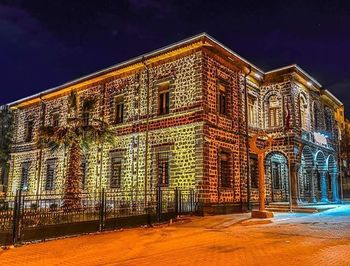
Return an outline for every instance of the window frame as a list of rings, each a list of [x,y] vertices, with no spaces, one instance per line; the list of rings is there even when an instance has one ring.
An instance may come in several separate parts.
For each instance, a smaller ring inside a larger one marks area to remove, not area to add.
[[[320,109],[316,102],[314,102],[313,105],[313,121],[314,131],[318,131],[320,128],[320,120],[318,112],[320,111]]]
[[[117,189],[121,188],[122,184],[123,168],[123,159],[122,154],[118,153],[112,153],[110,156],[110,169],[109,188],[112,189]],[[118,169],[116,176],[114,173],[115,170],[114,167],[116,164]]]
[[[225,116],[229,116],[229,104],[228,85],[225,81],[219,80],[217,83],[217,110],[220,115]]]
[[[24,142],[31,142],[33,141],[34,133],[34,120],[35,119],[29,118],[25,125],[25,131]],[[28,126],[31,125],[30,127]]]
[[[82,122],[83,126],[87,127],[88,126],[90,125],[90,112],[88,111],[83,111],[82,114]]]
[[[233,171],[232,170],[232,152],[228,150],[224,149],[223,149],[219,151],[218,156],[219,183],[219,187],[225,189],[231,189],[233,184],[232,175]]]
[[[115,107],[114,114],[114,124],[121,124],[125,122],[124,120],[125,116],[125,104],[124,95],[119,95],[115,97],[114,102]],[[120,114],[120,110],[119,106],[121,106],[121,116]]]
[[[159,150],[157,153],[157,186],[164,187],[168,187],[170,184],[170,165],[171,161],[170,159],[171,153],[170,155],[170,150]]]
[[[166,115],[170,113],[170,103],[171,99],[170,94],[170,85],[171,85],[169,81],[167,81],[165,82],[160,83],[157,85],[158,95],[158,115]]]
[[[256,127],[258,126],[257,124],[258,118],[256,114],[258,114],[256,106],[257,101],[257,97],[254,96],[250,94],[248,96],[247,102],[248,100],[247,105],[248,121],[248,125],[252,127]],[[250,102],[251,101],[253,102]]]
[[[272,186],[274,190],[281,190],[282,188],[282,164],[279,162],[271,160],[271,170]],[[275,176],[275,170],[277,170],[277,176]],[[275,168],[276,167],[278,168]]]
[[[24,162],[22,163],[21,164],[21,173],[20,186],[20,190],[23,192],[27,192],[29,189],[29,173],[30,163],[28,162]],[[24,174],[25,172],[25,176]]]
[[[56,111],[52,113],[51,116],[51,123],[54,128],[55,126],[55,128],[60,126],[60,115],[59,111]]]
[[[46,162],[46,174],[45,185],[45,189],[46,191],[50,191],[54,190],[55,185],[56,171],[56,159],[48,159]],[[49,170],[51,170],[50,172],[51,175],[52,173],[50,180],[49,177]],[[53,167],[51,169],[49,167]]]
[[[277,128],[281,126],[281,103],[279,103],[277,94],[273,94],[269,96],[267,103],[267,107],[268,123],[268,128],[273,129],[273,128]],[[271,106],[272,104],[272,102],[276,102],[276,106]],[[272,100],[270,99],[274,97],[277,99]],[[273,116],[273,120],[271,119]]]
[[[325,130],[330,133],[334,132],[333,131],[333,119],[331,111],[329,107],[325,107],[324,110],[325,126]]]
[[[307,101],[306,97],[302,94],[300,94],[299,97],[299,103],[300,121],[300,128],[303,130],[308,130],[307,120],[308,110]]]

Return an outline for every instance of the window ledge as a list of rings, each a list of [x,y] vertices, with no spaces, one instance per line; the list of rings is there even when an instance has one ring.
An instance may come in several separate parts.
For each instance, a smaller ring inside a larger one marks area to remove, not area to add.
[[[219,190],[230,190],[230,191],[235,189],[232,187],[219,187]]]

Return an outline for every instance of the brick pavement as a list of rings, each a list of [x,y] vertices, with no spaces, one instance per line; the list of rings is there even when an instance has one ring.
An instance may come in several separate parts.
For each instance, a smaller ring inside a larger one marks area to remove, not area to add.
[[[339,208],[338,215],[334,210],[331,215],[323,214],[294,215],[286,214],[278,215],[271,223],[248,220],[249,214],[230,215],[206,217],[194,217],[184,222],[152,228],[139,228],[63,239],[28,245],[0,252],[0,265],[338,265],[350,265],[350,216],[347,209]]]

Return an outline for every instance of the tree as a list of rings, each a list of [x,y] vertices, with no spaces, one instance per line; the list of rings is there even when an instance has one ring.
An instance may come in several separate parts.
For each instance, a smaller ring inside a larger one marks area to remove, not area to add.
[[[99,146],[105,142],[113,142],[113,134],[108,128],[108,124],[102,120],[92,118],[90,115],[96,103],[96,98],[91,98],[85,99],[82,105],[81,112],[79,110],[76,93],[72,92],[69,98],[68,105],[69,114],[66,123],[55,127],[50,125],[40,128],[37,141],[38,146],[50,149],[52,151],[63,147],[69,150],[69,157],[64,189],[63,208],[68,211],[81,208],[81,185],[83,173],[81,168],[82,160],[82,149],[89,149],[90,144],[94,143]]]
[[[10,151],[12,139],[13,129],[13,123],[11,110],[6,106],[0,106],[0,184],[6,185],[7,174],[8,168],[9,167],[8,162],[10,158]]]

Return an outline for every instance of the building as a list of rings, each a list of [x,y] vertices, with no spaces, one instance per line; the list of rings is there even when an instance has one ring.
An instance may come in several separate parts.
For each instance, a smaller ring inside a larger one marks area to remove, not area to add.
[[[297,65],[292,65],[264,73],[264,81],[257,87],[251,84],[248,89],[248,99],[249,135],[253,134],[259,130],[263,130],[275,138],[270,152],[266,154],[265,170],[266,174],[266,192],[268,201],[289,201],[289,192],[294,204],[305,202],[329,202],[329,200],[336,202],[340,201],[339,194],[338,148],[338,127],[335,115],[338,109],[343,107],[342,103]],[[257,173],[255,173],[255,157],[251,154],[251,191],[257,194]]]
[[[27,194],[42,194],[63,193],[68,153],[63,148],[54,152],[36,147],[35,140],[39,127],[47,125],[64,125],[67,120],[69,94],[74,90],[78,95],[80,110],[87,99],[97,99],[93,110],[86,119],[100,118],[108,123],[115,134],[115,144],[95,145],[85,152],[83,161],[84,175],[82,187],[86,193],[95,193],[104,188],[110,191],[127,190],[148,191],[160,186],[184,189],[196,189],[202,210],[206,212],[241,210],[258,200],[256,155],[249,153],[248,139],[256,132],[264,131],[273,136],[274,141],[270,151],[266,155],[266,192],[268,201],[288,201],[291,194],[294,203],[322,201],[339,201],[338,152],[337,144],[338,133],[335,115],[338,109],[343,107],[342,103],[297,65],[293,65],[265,72],[206,34],[201,34],[40,93],[9,104],[13,111],[14,119],[14,143],[11,155],[7,196],[13,196],[18,188]]]
[[[341,138],[340,143],[341,143],[339,152],[340,152],[340,165],[341,173],[340,171],[342,182],[341,181],[342,188],[342,197],[345,199],[350,199],[350,159],[349,161],[350,155],[350,121],[347,119],[343,117],[340,124],[341,125],[340,130],[341,128]],[[344,114],[344,111],[342,110],[339,115]]]
[[[4,105],[0,107],[0,200],[5,194],[8,174],[8,165],[10,146],[12,134],[11,133],[12,131],[11,112],[8,107],[9,106]]]

